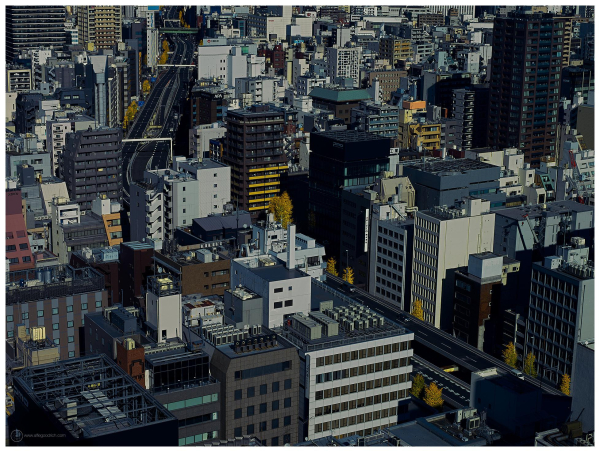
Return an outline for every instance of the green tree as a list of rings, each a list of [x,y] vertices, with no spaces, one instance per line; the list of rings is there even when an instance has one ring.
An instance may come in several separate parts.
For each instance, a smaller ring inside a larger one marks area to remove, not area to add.
[[[516,368],[518,359],[516,348],[513,342],[510,342],[506,347],[502,354],[503,359],[506,364],[513,368]]]
[[[411,315],[422,321],[424,320],[424,314],[422,306],[422,301],[418,299],[416,299],[413,304]]]
[[[350,267],[346,267],[343,271],[342,279],[350,284],[353,284],[354,282],[354,276],[353,269]]]
[[[560,389],[565,395],[570,396],[571,390],[570,392],[571,386],[571,379],[569,375],[567,374],[563,374],[562,377],[561,382]]]
[[[425,382],[423,376],[419,372],[414,378],[412,384],[411,391],[410,391],[412,395],[418,398],[421,398],[423,394],[425,387]]]
[[[538,377],[537,376],[537,371],[535,365],[535,355],[531,352],[529,352],[526,357],[524,362],[523,369],[524,373],[534,378]]]
[[[327,266],[326,271],[335,276],[339,276],[338,272],[336,268],[337,266],[337,262],[334,257],[330,257],[328,261],[327,262]]]
[[[272,197],[269,206],[269,212],[274,213],[275,221],[280,222],[283,228],[287,228],[288,224],[292,223],[293,221],[292,217],[293,207],[291,200],[286,191],[280,196]]]
[[[424,400],[426,404],[441,411],[442,407],[443,407],[442,388],[438,388],[438,386],[432,381],[429,386],[425,388],[423,400]]]

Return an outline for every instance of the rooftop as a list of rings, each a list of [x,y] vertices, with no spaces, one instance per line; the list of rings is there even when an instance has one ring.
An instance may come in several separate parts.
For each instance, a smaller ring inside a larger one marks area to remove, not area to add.
[[[15,383],[51,416],[55,417],[63,427],[65,432],[74,439],[83,439],[111,434],[121,430],[135,428],[140,426],[172,421],[176,418],[131,377],[104,354],[89,357],[70,359],[51,364],[28,367],[14,377]]]
[[[521,206],[511,208],[496,210],[496,214],[502,216],[511,218],[518,221],[523,220],[525,214],[527,214],[530,219],[541,217],[544,213],[554,215],[558,215],[567,214],[571,212],[593,212],[595,206],[585,205],[574,201],[568,200],[566,201],[557,201],[544,204],[540,204]]]
[[[104,276],[92,267],[76,268],[69,265],[53,265],[33,269],[8,272],[6,280],[6,305],[31,302],[53,298],[63,297],[78,294],[105,290],[104,285]]]
[[[351,89],[347,90],[335,89],[331,89],[319,87],[315,87],[309,94],[310,97],[337,102],[348,102],[372,99],[367,90],[363,89]]]
[[[331,131],[323,132],[318,133],[319,136],[329,138],[337,142],[343,143],[364,142],[369,142],[369,141],[386,139],[386,138],[376,134],[362,131],[354,130],[339,130],[335,131]]]
[[[250,214],[248,212],[240,210],[238,213],[213,215],[201,218],[197,218],[193,220],[194,224],[206,231],[216,231],[226,229],[236,229],[239,227],[243,227],[244,224],[249,225],[251,224]]]
[[[424,163],[417,161],[404,165],[404,169],[414,168],[418,170],[437,175],[441,177],[446,176],[456,176],[471,171],[492,168],[500,168],[498,167],[484,162],[463,158],[465,159],[434,160],[430,160]]]

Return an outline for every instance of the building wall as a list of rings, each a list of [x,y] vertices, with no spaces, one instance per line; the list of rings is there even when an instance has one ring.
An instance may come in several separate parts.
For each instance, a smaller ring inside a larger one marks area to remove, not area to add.
[[[327,348],[306,353],[305,371],[301,379],[304,388],[304,403],[308,410],[302,414],[309,430],[301,434],[313,439],[329,436],[368,435],[386,425],[396,425],[399,405],[405,403],[410,397],[408,393],[412,385],[410,378],[412,367],[410,360],[413,354],[411,342],[414,338],[413,332],[400,336],[394,336],[346,346]],[[337,371],[342,375],[343,370],[348,370],[349,377],[316,384],[317,375]],[[391,383],[393,377],[397,377],[396,383]],[[388,415],[381,418],[382,411]],[[325,414],[328,410],[331,405],[331,413]]]
[[[582,423],[583,432],[590,432],[594,430],[594,398],[590,396],[594,393],[594,382],[595,378],[594,369],[594,345],[588,346],[578,343],[574,352],[574,358],[573,373],[571,381],[572,411],[581,416],[579,419]]]
[[[106,290],[70,296],[63,296],[56,298],[15,304],[6,306],[7,324],[7,337],[16,330],[16,324],[23,323],[29,329],[38,326],[44,326],[47,338],[59,344],[60,350],[60,359],[62,360],[74,357],[79,357],[84,345],[82,340],[84,324],[84,314],[90,312],[97,312],[108,306],[108,299]],[[9,317],[13,320],[8,321]]]
[[[250,354],[230,359],[216,348],[211,361],[211,374],[221,382],[221,424],[220,439],[224,440],[248,434],[255,436],[266,446],[275,445],[272,438],[278,438],[276,445],[282,446],[288,442],[292,445],[298,441],[298,426],[297,422],[298,408],[299,361],[297,351],[293,346],[283,349]],[[291,366],[286,370],[270,373],[258,377],[236,378],[236,373],[244,370],[255,369],[289,361]],[[266,394],[261,394],[261,385],[266,385]],[[248,389],[254,388],[254,396],[249,397]],[[261,413],[261,404],[266,404],[266,412]],[[248,410],[250,406],[254,407],[254,414],[249,414]],[[278,391],[274,391],[273,383],[278,383]],[[277,418],[278,427],[273,428],[273,422]],[[266,430],[261,431],[261,423],[265,423]],[[278,400],[278,408],[272,404]],[[285,425],[287,417],[290,425]]]

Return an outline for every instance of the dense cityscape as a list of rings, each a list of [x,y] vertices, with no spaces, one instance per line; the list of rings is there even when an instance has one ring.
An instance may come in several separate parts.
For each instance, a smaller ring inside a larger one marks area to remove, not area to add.
[[[340,6],[21,6],[6,6],[6,177],[6,446],[257,446],[418,446],[594,446],[594,6]]]

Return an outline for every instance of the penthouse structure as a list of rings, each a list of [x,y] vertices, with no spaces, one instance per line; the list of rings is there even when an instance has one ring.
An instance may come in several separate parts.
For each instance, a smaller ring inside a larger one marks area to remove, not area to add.
[[[343,437],[355,435],[369,435],[379,429],[396,425],[404,412],[409,399],[412,346],[414,334],[361,305],[356,304],[334,306],[334,301],[321,301],[318,310],[290,316],[283,328],[283,335],[298,348],[300,359],[300,395],[299,424],[301,436],[316,439],[328,436]]]

